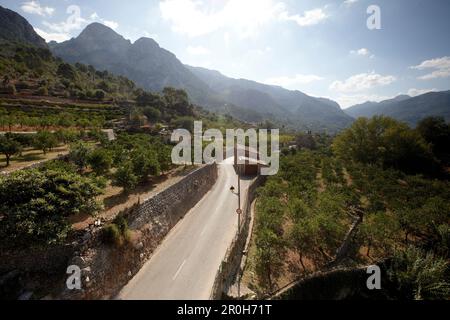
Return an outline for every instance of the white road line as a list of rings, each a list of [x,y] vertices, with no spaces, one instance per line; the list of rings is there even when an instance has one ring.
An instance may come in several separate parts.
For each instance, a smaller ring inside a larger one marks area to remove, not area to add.
[[[174,281],[177,277],[181,271],[183,267],[186,262],[186,261],[185,259],[178,269],[176,273],[172,279]]]

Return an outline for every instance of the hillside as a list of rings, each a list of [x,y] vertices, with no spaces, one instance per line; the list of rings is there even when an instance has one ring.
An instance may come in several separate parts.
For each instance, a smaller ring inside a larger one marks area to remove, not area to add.
[[[22,43],[31,44],[43,48],[47,48],[47,44],[43,38],[36,34],[33,28],[28,22],[28,21],[14,11],[4,8],[0,5],[0,39]]]
[[[442,92],[431,92],[415,97],[411,97],[402,95],[390,100],[383,101],[378,103],[374,102],[369,102],[351,107],[345,110],[347,114],[355,118],[364,117],[371,117],[375,115],[383,115],[392,117],[398,120],[406,122],[414,127],[420,120],[430,116],[438,116],[443,117],[448,121],[450,121],[450,91],[444,91]]]

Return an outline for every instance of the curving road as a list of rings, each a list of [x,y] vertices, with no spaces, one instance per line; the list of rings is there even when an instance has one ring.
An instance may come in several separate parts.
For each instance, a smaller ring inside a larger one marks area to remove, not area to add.
[[[234,158],[229,158],[218,166],[219,173],[217,182],[198,204],[186,214],[185,218],[174,227],[155,252],[152,257],[139,272],[120,292],[116,299],[133,300],[202,300],[209,299],[216,273],[223,259],[225,254],[237,231],[237,214],[238,200],[237,195],[229,191],[232,185],[237,188],[237,176],[232,165]],[[249,181],[243,179],[241,185],[243,200],[247,193]]]

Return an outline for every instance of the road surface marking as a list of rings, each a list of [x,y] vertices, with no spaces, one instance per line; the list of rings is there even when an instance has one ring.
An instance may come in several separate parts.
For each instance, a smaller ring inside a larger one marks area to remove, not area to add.
[[[172,279],[174,281],[177,277],[181,271],[183,267],[186,262],[186,261],[185,259],[178,269],[176,273]]]
[[[207,228],[206,226],[205,226],[202,231],[200,235],[201,236],[203,236]]]

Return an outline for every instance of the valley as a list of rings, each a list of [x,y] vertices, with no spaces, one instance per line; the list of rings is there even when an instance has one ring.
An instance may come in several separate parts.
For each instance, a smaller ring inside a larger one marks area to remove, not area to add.
[[[96,14],[81,22],[76,35],[57,42],[41,38],[42,30],[14,11],[0,7],[0,300],[395,300],[449,300],[450,289],[450,91],[418,90],[416,96],[400,95],[391,99],[357,104],[346,109],[331,99],[311,96],[301,91],[227,76],[218,71],[183,63],[175,54],[161,47],[154,36],[138,37],[133,42],[121,35],[115,25]],[[331,82],[331,72],[327,93],[337,89],[336,97],[362,93],[367,87],[382,88],[401,78],[370,72]],[[428,75],[417,75],[417,80],[442,79],[448,67],[446,56],[407,68],[409,73],[434,70]],[[342,60],[336,59],[337,69],[352,66],[363,68],[382,59],[366,50],[345,49],[347,58],[367,59],[340,66]],[[367,286],[368,267],[380,270],[381,289]],[[185,304],[180,313],[210,315],[211,309],[196,309]],[[290,17],[286,11],[278,17],[295,24],[307,23],[298,15]],[[50,19],[51,7],[34,15]],[[197,156],[207,147],[213,161]],[[266,137],[252,146],[251,133]],[[303,87],[310,85],[303,75],[296,75]],[[80,286],[67,286],[71,278]],[[345,2],[346,9],[358,1]],[[217,159],[225,151],[227,160]]]

